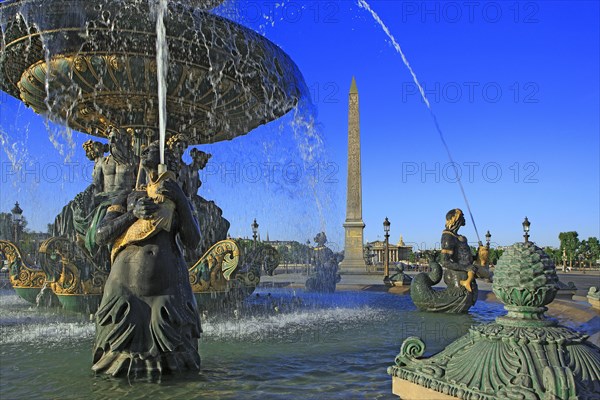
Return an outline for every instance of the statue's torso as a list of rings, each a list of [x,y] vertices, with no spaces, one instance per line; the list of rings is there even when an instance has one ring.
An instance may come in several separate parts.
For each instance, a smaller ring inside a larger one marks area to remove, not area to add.
[[[103,192],[113,192],[123,190],[131,190],[135,185],[135,167],[131,164],[121,164],[116,162],[113,157],[108,157],[102,165],[102,171],[104,179],[104,185]]]
[[[170,232],[163,231],[137,244],[130,244],[117,255],[112,265],[109,280],[126,288],[134,294],[140,296],[150,296],[170,294],[175,290],[174,283],[178,274],[178,270],[184,263],[174,250],[176,245]]]
[[[456,242],[457,242],[455,253],[456,257],[456,262],[463,265],[471,265],[473,262],[473,258],[472,254],[471,249],[467,241],[466,237],[459,235]]]

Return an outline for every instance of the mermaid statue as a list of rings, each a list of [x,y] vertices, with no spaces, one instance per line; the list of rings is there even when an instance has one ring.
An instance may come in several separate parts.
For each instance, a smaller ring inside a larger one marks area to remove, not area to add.
[[[456,313],[465,313],[476,303],[478,291],[476,280],[477,267],[474,263],[474,258],[466,237],[458,234],[458,230],[465,225],[465,218],[461,209],[453,209],[447,213],[445,226],[441,240],[441,255],[440,262],[430,261],[431,272],[419,274],[413,279],[410,292],[412,300],[421,311]],[[441,281],[442,276],[447,287],[438,291],[432,287]]]
[[[105,286],[103,298],[95,317],[96,331],[93,359],[93,371],[114,376],[125,375],[135,378],[156,378],[166,373],[200,369],[198,345],[201,329],[186,265],[179,242],[190,248],[196,247],[200,239],[200,232],[189,201],[176,179],[175,173],[168,171],[159,174],[159,142],[154,142],[141,151],[141,164],[148,181],[146,187],[138,187],[126,197],[120,197],[109,207],[96,232],[97,245],[111,244],[111,270]]]

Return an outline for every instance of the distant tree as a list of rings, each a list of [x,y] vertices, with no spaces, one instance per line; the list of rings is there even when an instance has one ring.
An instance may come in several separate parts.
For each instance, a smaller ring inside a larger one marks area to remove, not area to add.
[[[579,245],[578,233],[575,231],[571,231],[567,232],[563,232],[559,233],[560,247],[561,253],[566,250],[566,254],[569,260],[569,265],[572,269],[572,263],[573,259],[576,255],[576,252]]]
[[[580,241],[575,252],[575,257],[578,264],[580,268],[585,266],[585,261],[587,261],[589,256],[589,249],[587,241],[585,239],[581,241]]]
[[[422,256],[429,262],[438,262],[439,260],[440,251],[438,250],[432,249],[434,250],[425,250],[422,252]]]
[[[556,249],[548,246],[544,248],[544,252],[552,259],[555,265],[556,266],[561,265],[562,255],[562,254],[560,249]]]
[[[589,237],[587,241],[588,247],[589,247],[590,257],[590,269],[600,258],[600,242],[598,238],[594,237]]]
[[[13,218],[11,213],[0,213],[0,239],[5,240],[14,241],[14,225]],[[26,218],[22,215],[20,230],[20,240],[24,239],[24,235],[27,231],[27,227],[28,223]]]
[[[496,265],[499,259],[503,253],[503,251],[502,249],[490,248],[489,257],[489,263],[493,265]]]
[[[474,246],[470,246],[471,253],[474,258],[477,255],[478,247]]]
[[[289,264],[290,262],[290,252],[287,246],[283,245],[281,245],[277,247],[278,254],[279,252],[281,262],[285,264]]]
[[[0,215],[0,240],[13,240],[14,233],[13,226],[12,217],[11,213],[6,213],[2,212]]]

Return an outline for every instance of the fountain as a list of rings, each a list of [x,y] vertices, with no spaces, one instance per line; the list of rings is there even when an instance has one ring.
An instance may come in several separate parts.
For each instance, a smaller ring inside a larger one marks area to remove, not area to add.
[[[82,315],[32,307],[12,292],[5,290],[0,292],[0,345],[4,353],[0,367],[0,392],[3,398],[51,398],[78,399],[83,395],[92,400],[104,398],[108,395],[142,398],[178,399],[194,394],[201,397],[226,399],[243,398],[256,399],[284,396],[291,398],[306,396],[353,398],[375,397],[389,392],[389,378],[384,374],[390,355],[397,352],[398,337],[426,332],[425,337],[435,343],[430,345],[432,351],[441,350],[448,342],[465,333],[474,322],[490,322],[501,309],[497,304],[481,302],[475,305],[471,314],[457,315],[439,314],[427,319],[415,309],[408,296],[399,296],[381,292],[357,292],[337,291],[333,294],[311,293],[286,289],[258,288],[243,304],[223,315],[209,311],[202,314],[202,333],[199,350],[202,361],[201,375],[164,376],[160,385],[141,382],[131,385],[125,380],[91,379],[90,364],[95,332],[94,324]]]
[[[200,361],[196,343],[201,331],[193,287],[200,302],[203,292],[240,300],[254,291],[263,268],[270,273],[277,266],[264,260],[273,249],[254,249],[244,256],[237,242],[225,240],[229,225],[216,205],[198,196],[198,172],[209,158],[196,152],[193,166],[180,159],[187,146],[230,140],[289,112],[308,91],[297,66],[283,51],[263,37],[242,26],[207,11],[220,2],[206,1],[160,2],[132,0],[123,2],[19,0],[4,2],[0,8],[0,25],[2,29],[2,55],[0,59],[0,88],[44,116],[67,127],[109,140],[108,151],[101,143],[87,142],[84,146],[89,159],[94,161],[93,183],[64,208],[55,223],[55,236],[42,244],[42,273],[25,265],[16,246],[8,248],[14,276],[21,274],[31,288],[27,295],[32,302],[49,283],[64,308],[96,314],[96,340],[93,370],[113,375],[160,377],[164,373],[199,369]],[[204,235],[201,243],[199,225]],[[170,156],[164,151],[168,143]]]
[[[118,142],[123,135],[132,146],[114,144],[114,150],[130,150],[131,159],[138,159],[164,133],[160,146],[171,140],[170,151],[175,153],[178,143],[199,144],[231,139],[287,112],[298,100],[305,88],[296,67],[282,51],[256,34],[202,10],[190,8],[192,0],[170,4],[165,17],[170,57],[165,106],[159,105],[158,86],[152,77],[162,74],[154,56],[153,10],[143,1],[5,1],[0,8],[3,52],[0,61],[0,87],[38,112],[75,129]],[[474,315],[437,315],[426,320],[405,298],[384,293],[297,295],[287,291],[259,291],[224,317],[203,310],[204,347],[199,347],[205,367],[203,373],[164,381],[165,385],[132,385],[119,381],[89,379],[89,348],[93,346],[94,326],[81,316],[32,308],[10,293],[0,293],[0,342],[6,354],[20,354],[8,365],[0,365],[2,394],[10,398],[33,397],[104,398],[108,392],[129,397],[188,397],[192,393],[221,398],[263,398],[270,395],[298,397],[318,388],[320,394],[347,398],[373,396],[388,391],[388,383],[378,378],[384,361],[395,346],[398,334],[426,332],[437,336],[432,350],[437,352],[474,322],[489,322],[498,311],[494,304],[476,303]],[[198,220],[207,215],[217,216],[198,223],[219,221],[210,241],[186,250],[186,254],[197,253],[187,275],[197,302],[207,304],[203,298],[239,290],[245,298],[255,291],[259,271],[272,272],[278,261],[273,249],[224,239],[220,210],[197,196],[197,170],[207,156],[198,155],[198,161],[187,176],[178,156],[170,160],[179,167],[169,168],[192,204]],[[70,226],[69,214],[95,219],[98,230],[72,231],[79,242],[57,238],[45,244],[45,268],[54,288],[79,288],[76,293],[92,298],[109,277],[107,266],[91,258],[98,240],[85,242],[89,235],[97,235],[116,214],[126,214],[128,204],[114,201],[88,210],[80,204],[97,195],[93,187],[66,210],[64,221]],[[130,362],[104,348],[104,332],[96,341],[98,369],[111,373],[156,374],[162,361],[153,359],[145,366],[140,357]],[[121,163],[123,176],[130,175],[133,166],[138,179],[124,183],[152,197],[156,195],[138,172],[137,162]],[[183,322],[187,343],[196,340],[196,318],[189,312]],[[193,344],[188,343],[182,365],[194,371],[199,364]],[[183,304],[176,311],[194,303],[188,289],[183,287]],[[113,314],[120,323],[126,312],[117,308]],[[104,147],[91,158],[104,162]],[[110,314],[101,306],[100,319]],[[165,107],[169,119],[159,117]],[[206,1],[201,3],[208,8],[216,3]],[[191,181],[196,189],[184,190]],[[58,22],[64,31],[52,29]],[[117,291],[115,282],[106,285]],[[179,275],[176,285],[186,280]],[[163,157],[158,164],[170,164]],[[126,245],[116,257],[128,251]]]
[[[55,222],[55,237],[68,240],[52,240],[42,246],[42,267],[64,307],[85,312],[95,312],[109,268],[107,248],[95,243],[95,230],[115,198],[143,184],[138,162],[141,150],[153,140],[161,138],[161,165],[165,143],[175,155],[170,166],[191,202],[203,235],[200,244],[186,250],[191,280],[212,293],[251,293],[261,274],[252,264],[268,264],[271,270],[277,266],[259,256],[274,258],[272,249],[261,248],[256,254],[233,256],[247,270],[236,275],[232,269],[224,275],[228,284],[207,287],[198,274],[203,255],[218,242],[226,238],[229,225],[220,208],[197,194],[200,184],[197,170],[204,167],[210,155],[193,148],[194,161],[190,166],[180,159],[188,145],[230,140],[283,115],[295,106],[307,92],[303,79],[295,64],[276,46],[251,30],[208,12],[221,1],[165,2],[157,9],[151,1],[101,2],[25,0],[4,2],[1,7],[2,53],[0,60],[0,89],[21,100],[36,112],[73,129],[109,139],[108,148],[97,142],[85,142],[86,155],[95,163],[92,184],[65,207]],[[32,302],[44,283],[41,277],[35,285],[24,281],[20,286],[30,285]],[[222,268],[211,262],[210,268]]]

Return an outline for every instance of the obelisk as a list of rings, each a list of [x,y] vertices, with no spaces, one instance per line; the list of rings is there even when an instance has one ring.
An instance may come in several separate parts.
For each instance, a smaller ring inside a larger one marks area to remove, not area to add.
[[[344,224],[345,232],[345,242],[344,259],[339,265],[341,274],[363,274],[367,272],[366,264],[364,259],[363,250],[363,232],[365,225],[362,219],[362,196],[360,142],[359,107],[358,90],[353,76],[349,96],[348,129],[348,165],[347,188],[347,200],[346,219]]]

